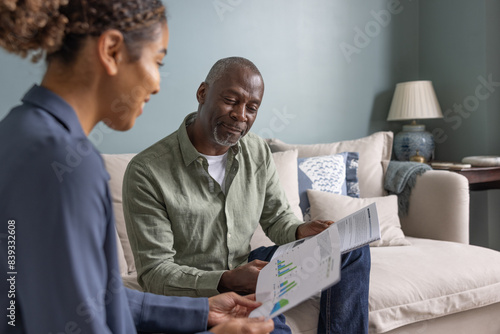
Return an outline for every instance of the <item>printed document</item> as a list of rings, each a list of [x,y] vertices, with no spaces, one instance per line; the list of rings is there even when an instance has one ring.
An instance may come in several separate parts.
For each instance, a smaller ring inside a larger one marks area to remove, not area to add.
[[[258,317],[263,316],[267,319],[272,318],[290,309],[323,290],[337,283],[340,279],[341,254],[345,253],[374,241],[380,239],[380,229],[375,202],[352,214],[333,224],[326,230],[315,236],[299,240],[280,246],[269,263],[261,271],[259,275],[256,290],[256,299],[263,304],[251,313],[249,317]]]

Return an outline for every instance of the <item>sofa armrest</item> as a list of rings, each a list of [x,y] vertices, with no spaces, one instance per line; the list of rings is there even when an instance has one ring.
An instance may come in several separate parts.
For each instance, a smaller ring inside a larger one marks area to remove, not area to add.
[[[410,198],[408,215],[401,218],[402,229],[407,236],[457,242],[469,244],[469,187],[467,179],[463,176],[453,172],[432,170],[425,173],[417,177],[417,181],[415,186],[412,190]]]

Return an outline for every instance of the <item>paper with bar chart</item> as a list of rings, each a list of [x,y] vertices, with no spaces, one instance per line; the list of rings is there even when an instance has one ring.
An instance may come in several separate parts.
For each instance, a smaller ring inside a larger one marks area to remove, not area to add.
[[[376,203],[372,204],[340,220],[318,235],[300,240],[280,246],[276,251],[271,260],[261,271],[258,278],[256,290],[256,299],[263,304],[251,313],[249,317],[259,317],[272,318],[290,309],[321,291],[337,283],[340,279],[340,259],[341,253],[354,249],[380,238],[380,231]]]
[[[263,316],[267,318],[272,318],[284,312],[325,288],[335,284],[340,278],[340,243],[337,228],[332,226],[320,234],[312,238],[304,239],[281,246],[269,264],[260,271],[255,298],[264,304],[251,313],[250,317],[256,317]]]

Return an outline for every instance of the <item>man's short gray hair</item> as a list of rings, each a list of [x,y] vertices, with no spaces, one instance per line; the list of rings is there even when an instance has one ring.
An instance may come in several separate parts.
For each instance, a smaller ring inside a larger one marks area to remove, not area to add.
[[[262,78],[262,76],[260,72],[253,62],[245,58],[241,57],[230,57],[224,58],[219,60],[213,65],[208,74],[205,81],[208,85],[211,85],[225,75],[229,68],[233,66],[241,67],[242,68],[246,68],[257,74]]]

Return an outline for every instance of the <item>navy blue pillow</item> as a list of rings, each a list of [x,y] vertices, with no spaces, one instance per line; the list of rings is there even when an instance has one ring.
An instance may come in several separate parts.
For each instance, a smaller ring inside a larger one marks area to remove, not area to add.
[[[309,220],[309,212],[310,206],[307,194],[307,189],[311,189],[359,198],[359,186],[357,174],[359,155],[357,152],[345,152],[331,155],[298,159],[298,177],[300,205],[305,221]]]

